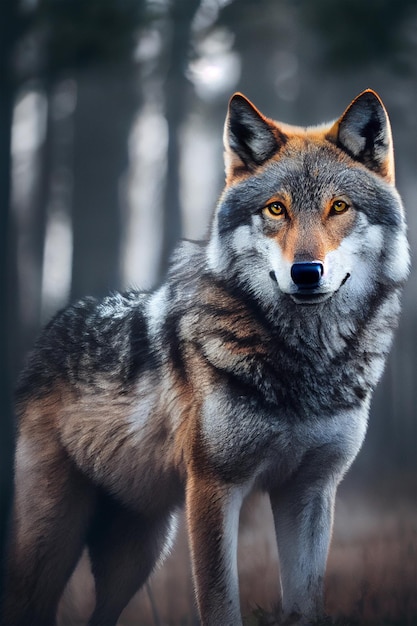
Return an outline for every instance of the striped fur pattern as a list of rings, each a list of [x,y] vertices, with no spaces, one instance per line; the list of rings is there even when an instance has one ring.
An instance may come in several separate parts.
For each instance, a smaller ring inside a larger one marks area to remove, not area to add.
[[[394,184],[392,139],[387,115],[378,95],[367,89],[333,124],[307,129],[292,127],[267,119],[240,93],[231,98],[225,129],[226,186],[217,206],[208,242],[184,242],[178,247],[165,283],[156,292],[116,294],[99,301],[88,297],[58,314],[43,331],[23,373],[17,393],[18,431],[14,520],[9,559],[4,624],[18,626],[53,626],[61,593],[85,545],[89,551],[96,587],[96,604],[89,626],[114,625],[133,593],[142,586],[171,544],[177,511],[185,503],[198,608],[203,626],[241,626],[236,554],[241,501],[255,488],[270,494],[279,554],[283,622],[306,624],[322,614],[324,577],[337,486],[358,452],[364,439],[371,395],[381,375],[399,315],[401,288],[407,276],[409,260],[403,208]],[[319,272],[312,283],[305,268]]]

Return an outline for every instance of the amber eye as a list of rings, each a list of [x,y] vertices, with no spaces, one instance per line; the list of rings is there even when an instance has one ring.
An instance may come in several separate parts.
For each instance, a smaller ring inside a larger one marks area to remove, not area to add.
[[[331,213],[334,214],[341,214],[345,212],[350,208],[349,204],[346,201],[340,199],[333,201],[333,202],[331,206]]]
[[[264,208],[264,212],[268,214],[270,216],[275,218],[276,217],[281,217],[285,215],[286,213],[286,209],[284,204],[278,201],[276,201],[269,204]]]

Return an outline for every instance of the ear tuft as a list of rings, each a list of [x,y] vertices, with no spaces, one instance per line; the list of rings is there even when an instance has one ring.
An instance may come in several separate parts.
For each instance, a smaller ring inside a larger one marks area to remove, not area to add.
[[[394,167],[392,137],[389,120],[384,106],[378,95],[373,90],[367,89],[356,98],[332,127],[327,137],[353,158],[360,162],[372,171],[383,177],[389,182],[394,183]]]
[[[230,180],[237,171],[252,171],[273,156],[286,141],[286,137],[263,116],[250,101],[240,93],[236,93],[230,100],[224,131],[225,162],[227,179]]]

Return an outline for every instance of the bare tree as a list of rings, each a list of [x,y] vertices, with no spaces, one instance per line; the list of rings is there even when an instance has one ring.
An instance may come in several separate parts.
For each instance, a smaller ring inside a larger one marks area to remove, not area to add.
[[[3,295],[0,310],[0,599],[2,594],[3,563],[12,495],[13,439],[13,430],[10,386],[12,377],[11,357],[12,347],[9,342],[9,331],[11,320],[15,320],[14,312],[15,306],[14,289],[9,290],[15,279],[14,262],[10,242],[11,221],[10,219],[11,127],[14,96],[14,86],[11,69],[11,58],[17,32],[17,20],[16,3],[12,0],[8,0],[2,4],[2,18],[0,22],[0,238],[0,285]]]

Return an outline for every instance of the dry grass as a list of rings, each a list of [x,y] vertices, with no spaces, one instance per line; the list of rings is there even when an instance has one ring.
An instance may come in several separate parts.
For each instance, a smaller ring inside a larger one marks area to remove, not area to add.
[[[335,621],[324,620],[319,626],[333,623],[339,626],[417,626],[417,489],[415,484],[404,485],[404,481],[383,487],[379,492],[350,487],[341,489],[337,506],[333,541],[328,563],[326,582],[326,609]],[[242,607],[247,617],[247,626],[271,626],[279,622],[272,617],[273,607],[279,604],[277,554],[273,535],[272,518],[266,498],[256,495],[244,510],[239,543],[239,564]],[[151,580],[150,589],[143,590],[135,596],[122,615],[118,626],[195,626],[198,622],[195,610],[185,531],[181,529],[174,552]],[[92,608],[93,584],[88,569],[88,561],[84,559],[72,580],[61,606],[60,626],[73,626],[85,623]]]
[[[363,521],[356,530],[352,525],[349,532],[349,521],[338,520],[339,524],[329,558],[327,580],[327,609],[330,614],[343,616],[355,624],[361,624],[410,626],[417,625],[417,496],[416,485],[410,485],[410,491],[393,487],[388,497],[386,492],[371,495],[367,493],[358,498],[354,493],[346,495],[344,515],[349,518],[349,511],[357,505],[363,513],[353,512]]]

